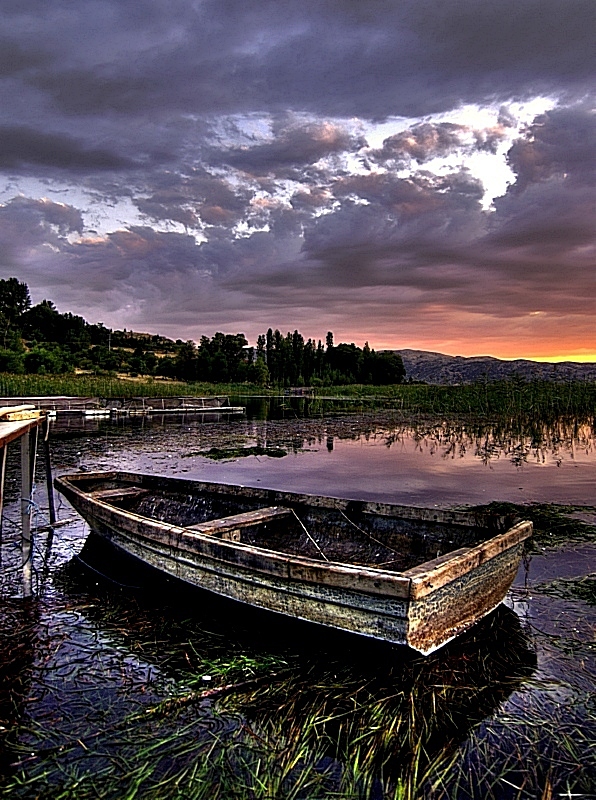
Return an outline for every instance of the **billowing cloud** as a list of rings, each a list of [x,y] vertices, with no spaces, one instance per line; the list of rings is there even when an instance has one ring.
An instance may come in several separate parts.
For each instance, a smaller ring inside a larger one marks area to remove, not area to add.
[[[474,349],[521,356],[555,324],[562,338],[594,348],[594,179],[595,175],[593,0],[452,0],[372,0],[363,4],[341,0],[223,0],[125,1],[5,0],[0,33],[0,272],[29,282],[34,299],[51,298],[61,307],[114,326],[151,330],[185,338],[228,328],[255,335],[270,324],[319,336],[332,327],[338,336],[381,344]]]
[[[187,228],[200,228],[203,224],[216,226],[233,227],[243,218],[254,192],[244,187],[235,189],[226,179],[212,174],[203,169],[193,169],[190,174],[181,175],[173,172],[152,175],[151,184],[154,192],[149,196],[135,198],[135,204],[141,212],[152,219],[179,222]]]
[[[367,144],[363,138],[354,136],[340,126],[326,122],[315,122],[306,124],[295,124],[287,126],[274,126],[274,137],[266,143],[249,146],[236,147],[221,151],[217,156],[223,163],[257,175],[282,171],[288,167],[299,168],[313,164],[323,158],[357,150]]]
[[[465,126],[449,123],[421,123],[408,130],[401,131],[384,140],[382,149],[370,154],[382,163],[391,161],[406,162],[412,159],[422,163],[440,156],[445,156],[462,147],[467,133]]]
[[[509,152],[509,162],[516,175],[515,191],[520,192],[530,185],[556,177],[564,179],[575,184],[582,184],[593,187],[596,179],[596,114],[593,109],[582,105],[571,108],[560,108],[539,116],[527,129],[524,136],[516,141]]]

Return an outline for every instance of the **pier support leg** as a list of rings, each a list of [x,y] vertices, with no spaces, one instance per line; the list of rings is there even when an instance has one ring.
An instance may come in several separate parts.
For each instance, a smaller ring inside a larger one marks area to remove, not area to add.
[[[21,541],[23,593],[23,597],[30,597],[32,593],[32,543],[31,522],[32,510],[31,501],[37,442],[37,427],[21,436]]]
[[[2,567],[2,553],[3,531],[3,511],[4,499],[5,481],[6,467],[7,445],[0,448],[0,570]]]
[[[49,440],[50,428],[50,418],[46,417],[44,428],[44,449],[45,465],[47,492],[48,498],[49,520],[50,526],[54,525],[56,521],[55,503],[52,476],[51,457]]]

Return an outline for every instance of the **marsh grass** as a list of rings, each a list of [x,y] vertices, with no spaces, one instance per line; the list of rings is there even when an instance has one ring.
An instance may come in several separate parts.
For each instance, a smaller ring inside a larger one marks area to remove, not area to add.
[[[374,408],[390,407],[417,414],[474,414],[486,417],[504,417],[517,418],[526,414],[534,418],[551,419],[561,415],[593,416],[596,405],[596,383],[585,381],[526,381],[519,378],[493,382],[481,381],[476,383],[450,386],[418,384],[399,384],[388,386],[345,385],[312,389],[312,399],[288,397],[287,403],[290,410],[292,402],[304,400],[308,402],[330,400],[348,400]],[[115,398],[170,396],[188,395],[192,396],[229,395],[251,397],[275,396],[283,392],[279,387],[266,388],[249,384],[234,384],[186,383],[153,379],[130,380],[86,375],[18,375],[3,373],[0,377],[0,396],[32,396],[61,395]]]
[[[10,397],[45,396],[60,395],[107,398],[160,397],[192,396],[235,395],[242,393],[262,393],[261,388],[247,384],[226,384],[190,383],[149,379],[143,380],[132,380],[86,375],[17,375],[4,373],[0,375],[0,396]]]
[[[517,378],[505,381],[485,382],[450,386],[418,384],[406,384],[387,387],[376,387],[359,385],[334,387],[337,396],[360,398],[375,397],[381,400],[391,399],[402,410],[416,413],[441,414],[476,414],[489,417],[529,415],[536,418],[547,419],[563,415],[593,415],[596,404],[596,383],[584,381],[525,381]],[[326,394],[324,390],[317,389],[317,394]]]
[[[526,549],[528,553],[536,553],[543,552],[546,548],[556,549],[568,544],[583,542],[591,542],[596,541],[596,525],[589,523],[577,518],[578,514],[596,518],[596,507],[541,503],[514,504],[507,502],[492,502],[488,504],[475,506],[464,506],[469,510],[527,519],[533,522],[534,529],[532,539],[528,541]]]
[[[225,460],[253,456],[266,456],[276,458],[280,458],[287,455],[288,451],[280,447],[267,447],[257,445],[253,446],[231,447],[211,447],[210,449],[201,451],[193,451],[184,454],[184,457],[189,457],[200,456],[214,460]]]

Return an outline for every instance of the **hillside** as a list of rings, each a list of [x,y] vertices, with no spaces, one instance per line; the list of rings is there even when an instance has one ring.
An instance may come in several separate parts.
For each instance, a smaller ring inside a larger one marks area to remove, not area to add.
[[[578,363],[572,362],[550,363],[542,363],[521,359],[507,361],[488,356],[465,357],[444,355],[440,353],[407,349],[392,351],[401,356],[408,378],[436,384],[448,384],[467,383],[487,379],[492,381],[510,378],[516,376],[529,380],[535,379],[546,380],[596,380],[596,363]]]

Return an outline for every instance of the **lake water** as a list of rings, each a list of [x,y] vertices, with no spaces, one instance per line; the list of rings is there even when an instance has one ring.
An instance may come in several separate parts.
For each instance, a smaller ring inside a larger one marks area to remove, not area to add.
[[[269,409],[269,419],[254,418],[265,415],[262,402],[250,409],[248,418],[186,417],[156,416],[119,421],[88,421],[83,428],[56,431],[55,460],[59,469],[80,463],[90,468],[121,468],[183,474],[201,479],[358,498],[388,500],[415,505],[445,506],[484,503],[492,501],[570,503],[589,506],[595,502],[596,470],[596,438],[593,421],[559,420],[554,424],[492,426],[462,421],[408,420],[396,412],[365,412],[313,419],[300,417],[287,402]],[[256,456],[236,457],[214,461],[201,455],[216,445],[224,452],[257,445],[279,449],[288,455],[278,458]],[[69,431],[75,437],[68,446],[64,438]],[[73,440],[79,456],[74,460]]]
[[[287,401],[249,404],[247,417],[150,417],[114,420],[58,421],[51,434],[54,471],[124,469],[346,497],[445,507],[499,502],[567,504],[565,515],[541,515],[541,529],[503,609],[430,659],[414,659],[401,648],[388,648],[261,615],[198,593],[143,583],[126,562],[93,572],[79,558],[89,530],[59,498],[59,517],[73,521],[53,533],[38,532],[34,554],[36,596],[28,603],[19,598],[17,445],[10,452],[3,531],[0,623],[0,782],[15,797],[121,797],[125,787],[131,797],[216,797],[215,785],[227,787],[225,797],[265,797],[254,788],[243,796],[241,787],[253,782],[258,761],[271,797],[389,797],[399,779],[411,774],[415,730],[429,757],[454,756],[443,797],[536,797],[548,791],[596,792],[596,664],[594,578],[596,571],[596,437],[592,420],[488,424],[471,420],[408,419],[390,408],[379,412],[330,405],[313,409]],[[206,688],[245,683],[247,688],[179,706],[172,700]],[[47,513],[42,466],[37,475],[36,522],[42,528]],[[350,779],[350,768],[362,758],[361,774]],[[244,455],[255,446],[272,455]],[[160,707],[149,723],[142,714]],[[303,779],[305,791],[292,790]]]

